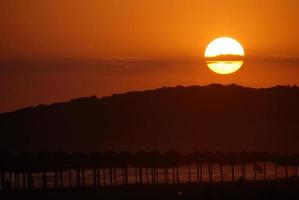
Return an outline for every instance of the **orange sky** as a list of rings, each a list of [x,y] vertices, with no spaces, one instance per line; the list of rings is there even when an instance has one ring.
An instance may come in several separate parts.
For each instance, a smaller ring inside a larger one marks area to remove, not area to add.
[[[0,0],[0,113],[38,104],[48,104],[73,98],[92,95],[102,96],[120,92],[158,88],[165,86],[187,85],[205,85],[213,83],[229,84],[233,83],[253,87],[268,87],[278,85],[299,85],[299,11],[299,1],[295,0]],[[225,76],[218,75],[210,71],[199,57],[203,56],[205,48],[211,40],[221,36],[229,36],[235,38],[243,44],[247,56],[244,66],[236,73]],[[30,58],[20,60],[15,58]]]
[[[0,57],[98,57],[128,57],[175,56],[202,55],[205,47],[214,38],[220,36],[232,36],[241,42],[244,46],[247,54],[258,55],[276,55],[299,56],[299,11],[299,1],[293,0],[155,0],[87,0],[82,1],[66,0],[8,0],[0,2]]]

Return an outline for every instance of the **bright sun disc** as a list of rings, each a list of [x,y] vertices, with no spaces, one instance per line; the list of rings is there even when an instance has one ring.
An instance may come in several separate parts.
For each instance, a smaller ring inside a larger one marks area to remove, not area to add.
[[[221,74],[228,74],[233,73],[240,69],[243,64],[243,61],[210,61],[212,62],[207,62],[209,69],[216,73]]]
[[[209,69],[216,73],[221,74],[230,74],[235,72],[240,69],[244,62],[243,59],[244,54],[245,56],[244,50],[242,46],[239,42],[234,39],[227,37],[222,37],[214,40],[208,45],[205,52],[205,56],[207,60],[207,65]]]
[[[234,55],[243,56],[245,55],[244,50],[242,46],[239,42],[234,39],[227,37],[223,37],[213,40],[207,47],[205,53],[205,57],[214,57],[222,55]]]

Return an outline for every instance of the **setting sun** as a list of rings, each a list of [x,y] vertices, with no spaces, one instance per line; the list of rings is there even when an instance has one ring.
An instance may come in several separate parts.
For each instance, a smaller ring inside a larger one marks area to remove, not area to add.
[[[213,40],[207,47],[205,53],[205,57],[214,57],[222,55],[234,55],[243,56],[245,55],[244,50],[241,44],[237,41],[236,40],[229,37],[223,37]]]
[[[211,70],[216,73],[221,74],[230,74],[235,72],[241,68],[243,64],[243,61],[207,61],[207,65],[209,68]]]
[[[205,52],[205,56],[207,59],[207,65],[209,69],[216,73],[221,74],[230,74],[235,72],[240,69],[243,64],[242,57],[245,55],[244,50],[241,44],[237,41],[236,40],[229,37],[222,37],[214,40],[208,45]]]

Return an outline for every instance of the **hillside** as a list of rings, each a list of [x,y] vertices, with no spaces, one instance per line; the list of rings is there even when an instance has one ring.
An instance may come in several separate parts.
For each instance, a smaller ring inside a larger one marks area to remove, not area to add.
[[[225,86],[214,84],[207,86],[199,86],[167,88],[146,91],[132,92],[102,98],[92,97],[81,98],[62,103],[56,103],[52,105],[43,105],[24,109],[13,112],[0,114],[0,122],[1,132],[0,149],[17,152],[24,151],[38,151],[42,150],[55,151],[59,150],[68,151],[80,151],[84,152],[112,150],[117,151],[126,150],[130,151],[143,150],[153,150],[166,151],[172,149],[182,152],[201,151],[260,151],[290,153],[299,152],[298,144],[299,140],[299,88],[279,86],[265,89],[254,89],[233,85]]]

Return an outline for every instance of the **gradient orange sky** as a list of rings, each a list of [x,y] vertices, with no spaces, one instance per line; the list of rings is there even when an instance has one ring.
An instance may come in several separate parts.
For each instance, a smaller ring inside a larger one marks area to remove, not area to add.
[[[299,11],[299,1],[293,0],[155,0],[33,0],[1,0],[0,5],[0,22],[1,26],[0,37],[0,57],[4,58],[11,57],[86,57],[90,58],[97,57],[125,57],[178,56],[201,55],[209,42],[217,36],[230,36],[235,38],[243,44],[248,54],[253,55],[268,55],[299,56]]]

